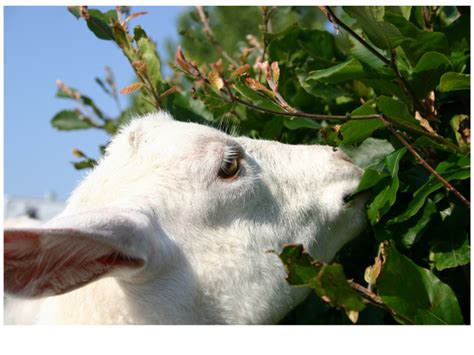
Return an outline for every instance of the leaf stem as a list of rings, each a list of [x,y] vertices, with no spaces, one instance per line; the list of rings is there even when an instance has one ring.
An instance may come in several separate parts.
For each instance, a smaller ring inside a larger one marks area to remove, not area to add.
[[[414,321],[398,313],[389,306],[383,302],[380,296],[377,295],[371,291],[357,283],[353,281],[348,281],[351,288],[355,291],[362,297],[368,301],[371,304],[377,307],[385,310],[390,313],[391,317],[396,317],[404,320],[406,323],[414,325],[416,324]]]
[[[393,128],[391,123],[381,114],[380,118],[386,127],[410,152],[421,165],[426,169],[439,181],[444,185],[447,190],[455,195],[461,202],[465,207],[470,208],[470,203],[460,192],[429,165],[409,143],[395,128]]]
[[[330,120],[338,120],[342,121],[357,120],[363,120],[376,119],[380,118],[380,114],[363,115],[359,116],[341,115],[328,115],[314,114],[303,112],[297,110],[289,112],[285,111],[278,111],[261,107],[240,98],[234,95],[231,90],[228,82],[224,80],[224,84],[226,89],[226,92],[229,97],[230,101],[228,102],[236,102],[253,109],[259,111],[266,113],[283,116],[292,117],[302,117],[317,121]]]

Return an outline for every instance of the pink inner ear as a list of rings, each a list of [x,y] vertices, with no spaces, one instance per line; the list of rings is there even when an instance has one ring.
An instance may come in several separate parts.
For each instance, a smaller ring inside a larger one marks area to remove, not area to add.
[[[72,230],[64,230],[32,229],[30,230],[6,230],[4,234],[4,278],[5,292],[19,296],[34,297],[45,295],[56,295],[71,291],[101,277],[118,267],[137,267],[142,266],[142,261],[130,258],[110,247],[93,239],[81,232]]]

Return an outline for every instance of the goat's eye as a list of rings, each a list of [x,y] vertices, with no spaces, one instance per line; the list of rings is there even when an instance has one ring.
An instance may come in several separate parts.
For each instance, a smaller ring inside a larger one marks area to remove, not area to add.
[[[240,156],[236,156],[229,159],[224,159],[224,160],[221,165],[219,172],[219,177],[220,177],[224,179],[230,179],[236,176],[239,172],[241,167],[240,162]]]

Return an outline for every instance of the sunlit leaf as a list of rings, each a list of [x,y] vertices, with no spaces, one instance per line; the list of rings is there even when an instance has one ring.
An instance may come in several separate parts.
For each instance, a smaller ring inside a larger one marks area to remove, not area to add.
[[[470,90],[470,75],[466,74],[462,74],[453,72],[447,72],[441,76],[439,87],[440,92],[446,92],[462,90]]]
[[[71,130],[86,129],[94,127],[90,120],[79,112],[71,110],[63,110],[56,114],[51,121],[52,126],[59,130]]]
[[[89,16],[87,20],[86,18],[87,25],[92,32],[100,39],[107,40],[114,40],[114,36],[111,25],[108,18],[105,14],[98,10],[94,9],[88,10]]]
[[[402,34],[397,27],[390,23],[384,21],[384,7],[380,6],[343,6],[345,12],[358,21],[358,23],[362,28],[370,40],[378,47],[382,49],[386,49],[393,48],[399,45],[403,42],[407,40]]]
[[[454,293],[450,287],[442,282],[429,270],[419,267],[411,260],[396,249],[393,243],[385,242],[380,249],[383,257],[383,263],[380,274],[375,283],[379,294],[387,305],[394,309],[399,314],[395,318],[401,323],[424,324],[464,324],[458,302]]]

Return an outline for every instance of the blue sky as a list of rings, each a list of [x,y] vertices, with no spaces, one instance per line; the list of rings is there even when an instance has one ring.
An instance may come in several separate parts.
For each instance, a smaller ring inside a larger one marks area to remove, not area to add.
[[[98,145],[106,142],[108,135],[97,130],[86,130],[71,132],[60,132],[52,128],[49,121],[59,110],[75,108],[74,103],[55,97],[56,89],[55,80],[59,79],[94,99],[103,110],[113,116],[118,113],[116,105],[95,83],[94,77],[105,77],[105,66],[110,66],[114,72],[120,90],[133,81],[133,72],[128,62],[114,43],[97,39],[88,29],[83,20],[77,20],[63,7],[11,7],[4,7],[4,191],[6,195],[41,197],[52,189],[60,199],[66,199],[85,173],[75,170],[69,162],[77,160],[71,153],[72,148],[78,148],[94,157],[98,157]],[[147,15],[133,19],[130,26],[141,25],[157,43],[160,54],[165,56],[165,38],[178,42],[177,17],[186,8],[182,7],[132,7],[132,12],[148,11]],[[127,97],[121,97],[122,107],[127,104]]]

